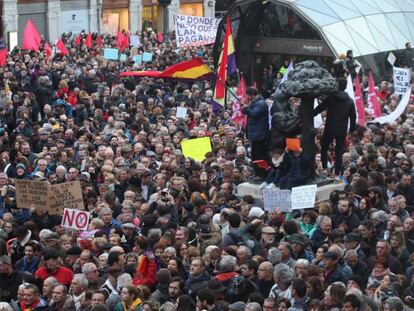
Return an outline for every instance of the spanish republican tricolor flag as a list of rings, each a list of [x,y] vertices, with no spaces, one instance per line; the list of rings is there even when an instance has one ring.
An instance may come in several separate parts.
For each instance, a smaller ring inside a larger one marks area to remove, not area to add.
[[[167,78],[185,80],[202,80],[214,78],[214,74],[210,68],[204,63],[202,59],[198,58],[194,58],[194,59],[187,61],[182,62],[168,67],[163,71],[129,71],[120,73],[121,77],[135,76],[140,77]]]
[[[224,106],[226,94],[225,87],[228,75],[232,75],[237,70],[235,58],[235,49],[233,35],[229,16],[227,16],[227,23],[225,36],[223,42],[222,50],[220,54],[218,65],[217,82],[216,80],[214,100],[218,103]]]

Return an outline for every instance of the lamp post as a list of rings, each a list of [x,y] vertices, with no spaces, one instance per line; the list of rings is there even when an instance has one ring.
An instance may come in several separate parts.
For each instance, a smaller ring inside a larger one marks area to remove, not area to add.
[[[100,35],[101,31],[101,25],[103,10],[103,0],[97,0],[98,19],[98,32]]]
[[[167,39],[168,37],[168,28],[169,24],[168,11],[167,7],[171,4],[172,0],[158,0],[158,4],[163,7],[163,30],[164,38]]]

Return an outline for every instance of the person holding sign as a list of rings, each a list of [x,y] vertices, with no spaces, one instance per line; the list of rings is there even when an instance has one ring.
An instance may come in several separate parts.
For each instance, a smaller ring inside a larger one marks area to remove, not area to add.
[[[283,157],[282,168],[286,175],[280,178],[279,185],[280,189],[291,189],[298,186],[305,185],[310,178],[311,174],[311,162],[309,158],[306,154],[302,152],[299,139],[287,139],[287,143],[286,152],[285,156]]]

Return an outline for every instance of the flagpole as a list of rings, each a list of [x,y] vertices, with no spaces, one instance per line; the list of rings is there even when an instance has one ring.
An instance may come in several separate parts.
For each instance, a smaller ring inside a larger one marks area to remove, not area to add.
[[[226,91],[226,92],[228,91],[240,104],[241,102],[241,101],[238,97],[225,83],[226,82],[224,82],[219,79],[216,80],[223,85],[225,87]],[[225,104],[224,106],[226,110],[227,95],[226,93],[225,96]]]

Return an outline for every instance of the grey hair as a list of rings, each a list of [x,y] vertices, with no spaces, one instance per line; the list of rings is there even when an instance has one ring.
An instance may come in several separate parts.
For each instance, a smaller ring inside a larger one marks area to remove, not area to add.
[[[251,257],[252,256],[252,252],[250,248],[245,245],[241,245],[239,246],[239,250],[241,249],[245,251],[248,257]]]
[[[299,265],[305,265],[303,266],[308,267],[310,263],[307,259],[305,259],[301,258],[297,260],[295,266],[295,267]]]
[[[75,274],[73,278],[74,279],[78,279],[80,287],[85,288],[87,288],[89,286],[89,282],[85,275],[83,274]]]
[[[0,311],[13,311],[13,309],[10,305],[9,303],[5,302],[0,302]]]
[[[59,283],[59,282],[55,277],[51,276],[47,277],[44,281],[44,282],[48,279],[50,279],[52,281],[51,286],[54,287],[58,285]]]
[[[160,238],[162,235],[162,230],[159,228],[152,228],[148,230],[147,238],[152,239],[150,238],[155,237]]]
[[[256,302],[251,302],[246,305],[245,311],[262,311],[262,307]]]
[[[294,273],[292,269],[286,264],[282,263],[278,263],[274,268],[273,274],[275,278],[279,279],[280,281],[281,282],[286,283],[290,283],[294,277]]]
[[[92,270],[95,269],[97,269],[97,267],[94,263],[88,262],[89,263],[85,263],[82,267],[82,274],[86,275],[88,273]]]
[[[237,261],[236,257],[229,255],[225,255],[227,256],[223,256],[219,264],[219,271],[223,273],[226,272],[233,272],[235,267],[237,263]]]
[[[166,248],[165,248],[164,252],[171,253],[175,254],[174,255],[174,257],[177,256],[177,253],[175,248],[171,246]]]
[[[346,294],[348,295],[351,294],[355,295],[361,302],[362,304],[364,299],[363,296],[363,294],[359,289],[355,288],[351,287],[353,288],[349,288]]]
[[[358,257],[358,253],[354,250],[348,250],[347,252],[346,250],[345,257],[346,258],[347,258],[351,257],[356,256]]]
[[[316,222],[317,226],[317,227],[321,227],[320,226],[324,221],[329,219],[331,222],[331,218],[328,216],[324,215],[320,215],[320,217],[319,215]]]
[[[173,303],[171,302],[165,302],[159,309],[159,311],[175,311],[175,307]]]
[[[100,214],[101,215],[104,213],[111,213],[112,215],[112,211],[111,208],[107,207],[105,207],[101,209]]]
[[[389,305],[389,310],[393,311],[394,310],[399,311],[403,311],[404,307],[404,305],[401,299],[397,297],[390,297],[384,302]]]
[[[281,256],[281,254],[277,247],[270,247],[268,251],[268,259],[274,266],[282,261]]]
[[[39,238],[42,239],[46,238],[44,237],[47,236],[53,233],[51,230],[47,229],[42,229],[39,234]]]

